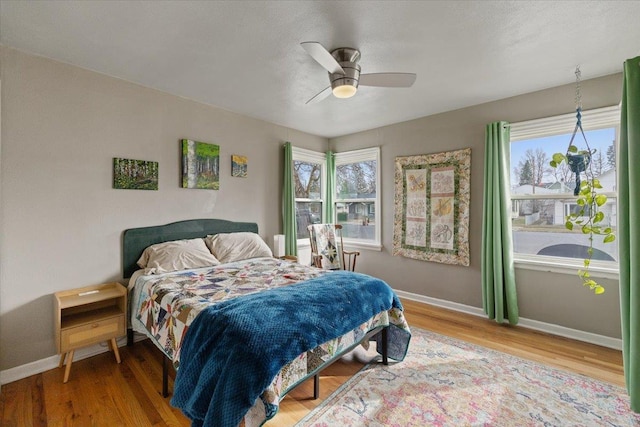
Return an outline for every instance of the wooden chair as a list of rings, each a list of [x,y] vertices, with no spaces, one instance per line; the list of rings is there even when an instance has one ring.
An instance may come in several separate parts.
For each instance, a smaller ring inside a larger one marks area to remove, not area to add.
[[[339,269],[355,271],[356,260],[360,253],[359,251],[346,251],[343,249],[342,230],[342,225],[338,224],[312,224],[307,227],[309,232],[311,247],[311,265],[315,266],[319,268],[336,270]]]

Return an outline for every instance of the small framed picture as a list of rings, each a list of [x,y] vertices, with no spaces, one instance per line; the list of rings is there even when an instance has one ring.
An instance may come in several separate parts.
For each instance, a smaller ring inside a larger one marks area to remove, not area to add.
[[[137,160],[120,158],[113,158],[113,189],[120,189],[158,190],[158,175],[159,163],[152,161]]]
[[[219,159],[220,149],[219,145],[185,139],[182,139],[182,188],[219,190]]]
[[[246,156],[236,155],[232,155],[231,158],[232,163],[231,174],[234,177],[247,177],[247,161],[248,161]]]

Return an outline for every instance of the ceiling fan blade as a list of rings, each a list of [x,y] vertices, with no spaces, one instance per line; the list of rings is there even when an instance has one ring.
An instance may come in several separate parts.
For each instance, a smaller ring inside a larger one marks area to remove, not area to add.
[[[328,87],[324,89],[320,92],[308,100],[305,104],[307,105],[316,103],[321,101],[327,97],[332,93],[331,86],[328,86]]]
[[[362,86],[391,87],[408,87],[412,86],[416,79],[416,74],[412,73],[371,73],[369,74],[361,74],[359,80],[359,85]]]
[[[339,64],[329,51],[326,50],[320,43],[316,42],[302,42],[301,45],[311,57],[317,61],[321,66],[331,73],[336,73],[345,74],[344,70]]]

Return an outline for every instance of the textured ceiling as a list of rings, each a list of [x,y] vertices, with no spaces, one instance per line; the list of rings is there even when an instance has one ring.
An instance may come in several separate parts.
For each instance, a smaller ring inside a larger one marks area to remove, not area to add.
[[[584,79],[620,72],[624,60],[640,54],[640,1],[348,1],[228,1],[1,1],[0,6],[0,42],[4,45],[110,75],[149,87],[299,130],[329,138],[573,82],[575,65],[580,65]],[[327,73],[299,46],[302,41],[318,41],[328,48],[349,47],[360,48],[362,72],[414,72],[418,77],[413,87],[406,89],[361,87],[355,97],[345,100],[330,97],[317,104],[305,105],[306,101],[329,84]]]

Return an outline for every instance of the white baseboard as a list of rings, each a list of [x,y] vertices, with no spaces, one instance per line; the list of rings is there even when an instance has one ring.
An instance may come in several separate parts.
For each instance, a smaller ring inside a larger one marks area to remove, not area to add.
[[[519,317],[518,326],[543,332],[563,337],[577,340],[617,350],[622,350],[622,340],[605,336],[569,328],[557,325]],[[394,290],[399,297],[456,311],[481,317],[487,317],[482,309],[475,307],[440,299],[425,296],[400,290]]]
[[[12,368],[6,370],[0,371],[0,385],[10,383],[37,374],[53,369],[58,368],[60,359],[60,355],[55,355],[49,357]],[[74,362],[100,354],[109,351],[106,342],[82,348],[75,351],[73,361]],[[126,345],[126,338],[123,337],[117,340],[118,347],[122,347]],[[134,341],[144,340],[144,336],[136,334]]]
[[[518,325],[523,327],[602,346],[618,350],[622,350],[622,340],[542,322],[528,319],[520,318]],[[6,384],[58,367],[60,356],[57,355],[5,370],[0,371],[0,384]],[[481,317],[485,317],[484,311],[479,308],[449,301],[430,297],[399,290],[394,290],[399,297]],[[74,362],[108,351],[108,347],[104,343],[80,349],[75,352]],[[126,345],[126,338],[121,338],[118,342],[119,347]],[[134,341],[145,339],[144,335],[136,334]]]

